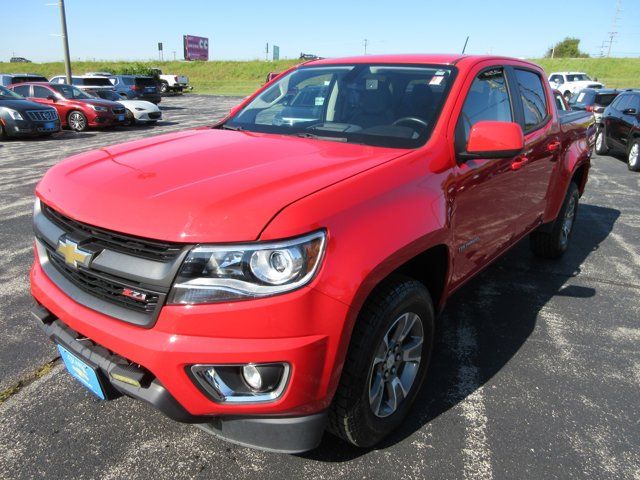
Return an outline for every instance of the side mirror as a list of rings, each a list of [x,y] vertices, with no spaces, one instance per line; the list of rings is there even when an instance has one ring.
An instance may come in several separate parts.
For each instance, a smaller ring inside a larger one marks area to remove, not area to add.
[[[510,158],[519,154],[524,149],[524,137],[522,129],[519,124],[512,122],[486,121],[480,121],[472,126],[468,137],[466,152],[462,152],[458,156],[461,160],[465,160],[483,158]]]
[[[637,111],[635,108],[626,108],[622,113],[626,115],[637,115],[638,112]]]
[[[54,95],[51,95],[47,96],[47,99],[51,101],[56,102],[57,100],[57,99]]]

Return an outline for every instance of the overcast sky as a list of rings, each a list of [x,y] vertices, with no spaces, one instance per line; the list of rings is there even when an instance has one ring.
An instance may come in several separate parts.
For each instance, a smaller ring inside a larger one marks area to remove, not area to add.
[[[463,0],[346,0],[298,1],[280,0],[263,1],[163,0],[66,0],[71,59],[133,60],[158,58],[157,42],[164,42],[165,59],[182,58],[182,35],[189,34],[210,38],[210,59],[249,59],[264,58],[265,43],[280,45],[281,57],[296,57],[302,52],[331,57],[364,53],[363,39],[368,39],[367,53],[460,52],[467,34],[470,38],[467,53],[490,53],[521,57],[541,57],[549,46],[568,35],[582,39],[581,48],[596,57],[611,30],[617,0],[537,0],[533,1]],[[0,59],[6,61],[15,54],[36,61],[54,61],[62,59],[58,10],[56,0],[0,0]],[[637,20],[638,0],[622,0],[622,11],[616,26],[617,36],[611,52],[617,56],[640,56],[640,24]]]

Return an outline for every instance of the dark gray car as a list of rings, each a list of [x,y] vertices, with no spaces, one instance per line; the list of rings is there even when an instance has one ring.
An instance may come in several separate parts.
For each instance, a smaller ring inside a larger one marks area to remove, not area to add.
[[[21,96],[4,87],[0,86],[0,138],[11,137],[38,136],[47,136],[60,131],[61,125],[57,112],[54,108],[45,106],[25,99]]]
[[[114,87],[116,92],[124,98],[145,100],[157,104],[161,102],[161,98],[156,81],[153,77],[149,76],[129,75],[112,75],[108,77]]]

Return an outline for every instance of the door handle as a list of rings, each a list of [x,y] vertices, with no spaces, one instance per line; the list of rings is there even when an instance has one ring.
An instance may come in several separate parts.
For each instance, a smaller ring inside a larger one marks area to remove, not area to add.
[[[547,150],[550,152],[554,152],[558,150],[560,148],[561,144],[559,141],[555,141],[550,143],[547,145]]]
[[[520,156],[518,157],[512,161],[511,166],[511,170],[518,170],[524,166],[529,161],[528,157],[524,156]]]

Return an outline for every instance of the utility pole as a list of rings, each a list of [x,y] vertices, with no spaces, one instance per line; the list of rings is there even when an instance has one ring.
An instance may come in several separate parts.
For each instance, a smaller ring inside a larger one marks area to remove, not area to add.
[[[173,60],[176,61],[176,51],[171,52],[173,53]]]
[[[363,42],[364,48],[364,55],[367,55],[367,49],[368,43],[368,39],[365,38]]]
[[[610,57],[611,53],[612,45],[614,43],[614,39],[618,33],[616,29],[619,18],[621,11],[621,0],[617,0],[616,9],[612,23],[611,32],[610,30],[609,35],[608,48],[607,57]]]
[[[61,21],[62,32],[62,36],[64,51],[65,68],[66,78],[67,84],[72,85],[72,74],[70,58],[69,49],[66,19],[64,0],[59,0],[59,4]]]
[[[269,45],[267,41],[265,51],[265,61],[267,61],[269,60],[268,55],[269,57]]]

